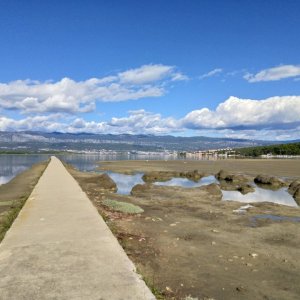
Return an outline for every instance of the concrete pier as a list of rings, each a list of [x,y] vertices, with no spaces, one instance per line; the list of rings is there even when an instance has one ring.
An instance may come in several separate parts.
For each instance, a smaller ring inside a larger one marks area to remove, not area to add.
[[[137,300],[156,299],[135,271],[135,268],[95,208],[77,183],[57,158],[52,157],[49,164],[20,213],[0,245],[0,300],[11,300],[57,299],[66,300],[105,300],[124,299]]]

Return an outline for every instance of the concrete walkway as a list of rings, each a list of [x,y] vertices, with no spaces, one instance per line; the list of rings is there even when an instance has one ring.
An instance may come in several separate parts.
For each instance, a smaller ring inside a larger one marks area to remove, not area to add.
[[[103,220],[79,186],[57,158],[52,157],[48,166],[19,215],[5,237],[0,246],[0,300],[40,299],[87,300],[93,299],[98,300],[131,299],[129,300],[156,299],[135,272],[135,268]]]

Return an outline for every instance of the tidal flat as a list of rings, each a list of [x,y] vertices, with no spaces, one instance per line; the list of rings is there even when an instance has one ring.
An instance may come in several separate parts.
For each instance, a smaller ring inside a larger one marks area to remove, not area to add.
[[[258,174],[273,176],[285,185],[279,189],[287,189],[290,183],[299,180],[300,160],[225,160],[219,161],[126,161],[100,162],[97,172],[82,172],[69,165],[65,166],[79,183],[115,235],[126,252],[158,299],[298,299],[300,294],[299,284],[300,274],[300,221],[299,206],[290,206],[267,202],[244,203],[236,201],[226,201],[222,198],[223,188],[238,194],[239,184],[253,184]],[[3,235],[30,193],[48,163],[45,162],[34,166],[0,187],[1,212]],[[128,174],[136,177],[129,191],[121,185],[123,193],[118,193],[118,188]],[[221,170],[225,170],[223,178],[232,178],[233,182],[222,184],[216,180]],[[184,187],[178,185],[189,180],[189,184]],[[262,187],[265,191],[269,189],[273,187]],[[245,194],[251,195],[251,190]],[[175,174],[175,178],[169,178]]]
[[[299,285],[300,275],[300,236],[299,207],[283,205],[263,201],[249,204],[233,201],[222,201],[222,192],[219,184],[213,183],[196,187],[164,186],[151,183],[141,183],[133,187],[129,195],[117,194],[117,184],[107,178],[108,174],[81,172],[69,166],[69,171],[80,184],[111,229],[128,255],[136,265],[140,273],[159,299],[299,299],[300,291]],[[204,176],[214,176],[222,169],[239,176],[252,184],[256,175],[263,174],[283,180],[287,188],[290,183],[300,179],[300,160],[221,160],[219,161],[125,161],[103,162],[99,164],[99,171],[108,171],[123,174],[130,174],[158,172],[169,172],[165,178],[172,172],[182,173],[196,170]],[[103,204],[108,200],[129,203],[141,208],[144,212],[133,214],[123,213]]]

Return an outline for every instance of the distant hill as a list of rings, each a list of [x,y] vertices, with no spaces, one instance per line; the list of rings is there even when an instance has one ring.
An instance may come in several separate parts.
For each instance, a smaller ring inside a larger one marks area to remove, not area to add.
[[[270,154],[275,155],[300,155],[300,142],[295,142],[297,143],[289,143],[272,145],[266,146],[252,147],[236,149],[238,153],[242,155],[247,156],[257,157],[257,156]]]
[[[269,145],[277,142],[240,139],[203,137],[204,136],[192,137],[177,137],[169,135],[164,136],[146,135],[139,135],[121,134],[117,135],[107,134],[100,134],[80,133],[76,134],[55,132],[50,133],[40,132],[22,131],[24,132],[0,132],[0,150],[17,150],[24,149],[24,151],[53,150],[58,151],[70,149],[75,150],[88,151],[106,149],[104,150],[127,151],[158,151],[167,150],[186,151],[205,150],[209,149],[236,148]]]

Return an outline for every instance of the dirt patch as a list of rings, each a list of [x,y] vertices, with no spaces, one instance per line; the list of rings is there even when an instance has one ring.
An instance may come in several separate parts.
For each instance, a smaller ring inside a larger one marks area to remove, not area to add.
[[[95,192],[82,179],[79,171],[72,173],[104,218],[129,256],[133,261],[149,286],[154,287],[157,295],[163,299],[184,299],[188,296],[203,299],[299,299],[300,261],[298,260],[300,243],[299,229],[300,223],[291,221],[295,217],[299,217],[299,209],[268,203],[256,203],[242,214],[234,212],[244,203],[221,201],[219,187],[214,184],[197,188],[188,189],[147,184],[136,186],[130,196],[117,195],[110,190]],[[141,207],[145,213],[134,215],[109,211],[101,202],[106,199],[127,202]],[[291,217],[282,222],[267,220],[259,220],[253,226],[253,216],[271,214]],[[143,162],[140,166],[134,161],[134,167],[127,171],[150,171],[143,168],[147,162]],[[208,169],[204,171],[215,175],[220,170]],[[180,168],[176,171],[182,171],[183,162],[180,162]],[[151,162],[151,168],[159,168],[155,164]],[[256,170],[253,175],[257,175],[262,170]],[[171,162],[168,166],[174,168],[175,164]],[[274,172],[279,166],[273,166]],[[117,163],[119,170],[121,165]],[[193,171],[195,166],[193,161]]]
[[[32,166],[31,168],[19,174],[7,183],[0,186],[0,241],[2,240],[6,232],[11,225],[28,198],[48,164],[48,162],[42,162]]]

